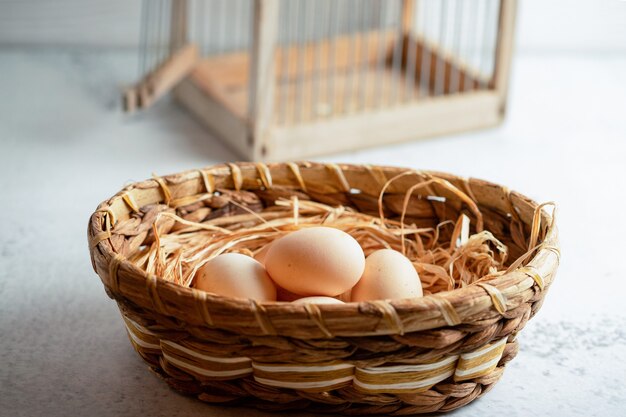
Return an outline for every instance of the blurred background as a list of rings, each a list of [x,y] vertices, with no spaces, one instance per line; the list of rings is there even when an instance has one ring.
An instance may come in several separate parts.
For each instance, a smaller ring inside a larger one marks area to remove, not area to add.
[[[53,46],[117,48],[137,48],[140,37],[140,25],[141,1],[104,0],[63,0],[52,3],[44,1],[16,1],[2,0],[3,10],[0,22],[0,38],[3,46]],[[545,51],[588,52],[623,52],[625,46],[626,30],[624,26],[624,6],[622,1],[564,0],[554,0],[547,3],[537,0],[519,2],[519,16],[516,46],[519,53]]]
[[[12,415],[63,415],[81,412],[96,415],[135,415],[149,413],[176,415],[238,415],[242,410],[207,406],[175,394],[149,373],[129,345],[114,303],[107,298],[89,262],[84,225],[97,204],[131,181],[244,158],[236,146],[220,139],[186,108],[167,95],[143,111],[123,112],[122,96],[146,74],[145,49],[142,56],[141,1],[102,0],[16,1],[0,0],[0,202],[0,362],[0,408]],[[389,144],[383,139],[360,147],[356,139],[349,150],[313,155],[312,160],[393,165],[445,171],[504,184],[538,201],[557,201],[563,258],[558,277],[542,309],[520,337],[521,352],[491,393],[454,415],[529,415],[624,415],[625,397],[626,314],[622,306],[625,287],[622,263],[626,230],[620,211],[626,204],[623,188],[626,171],[626,2],[617,0],[523,0],[518,2],[505,119],[476,131],[483,113],[472,107],[457,109],[457,115],[439,122],[437,138],[422,131],[420,140]],[[477,126],[454,133],[452,127],[467,111]],[[224,18],[234,26],[234,14],[235,7]],[[152,11],[160,10],[165,2],[153,1]],[[459,39],[470,36],[463,25]]]

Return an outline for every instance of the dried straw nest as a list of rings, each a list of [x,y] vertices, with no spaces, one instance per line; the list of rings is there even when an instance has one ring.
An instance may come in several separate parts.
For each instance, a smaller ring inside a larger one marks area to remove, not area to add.
[[[491,387],[516,351],[515,336],[539,307],[556,271],[560,255],[554,218],[537,203],[493,183],[438,173],[386,167],[304,163],[266,164],[237,163],[182,173],[131,185],[101,205],[92,216],[88,230],[93,264],[109,295],[118,302],[135,348],[174,388],[211,402],[242,402],[269,409],[309,408],[329,412],[406,414],[450,410],[471,401]],[[229,251],[254,255],[283,234],[310,225],[330,225],[351,234],[362,246],[366,255],[377,249],[392,248],[405,254],[416,265],[426,296],[418,299],[386,300],[338,305],[296,305],[284,302],[264,303],[209,294],[190,288],[196,271],[210,258]],[[457,372],[465,356],[502,341],[500,355],[485,372],[472,374],[470,378],[447,377],[428,386],[406,386],[406,369],[377,378],[390,381],[388,388],[365,389],[344,379],[335,385],[312,389],[301,382],[323,377],[294,374],[292,381],[268,384],[267,374],[256,374],[257,364],[328,364],[355,367],[354,375],[383,367],[429,365],[458,357]],[[172,343],[216,359],[205,373],[179,363],[167,352]],[[244,358],[251,361],[253,373],[227,378],[221,376],[224,358],[232,362]]]

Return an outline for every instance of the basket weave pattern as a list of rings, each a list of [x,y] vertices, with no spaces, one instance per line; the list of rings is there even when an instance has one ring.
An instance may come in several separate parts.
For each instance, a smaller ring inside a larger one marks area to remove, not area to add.
[[[150,220],[146,218],[131,230],[115,227],[132,216],[141,216],[142,208],[156,203],[178,208],[197,196],[221,190],[256,193],[265,200],[299,194],[324,203],[351,206],[363,212],[377,211],[377,199],[387,180],[409,170],[399,168],[309,163],[262,164],[240,163],[216,166],[132,184],[100,205],[89,221],[88,234],[93,267],[101,279],[109,296],[117,301],[133,346],[148,364],[175,389],[208,402],[244,404],[271,410],[299,409],[350,414],[386,414],[401,415],[451,410],[466,404],[489,390],[501,377],[505,364],[517,354],[516,335],[538,310],[553,279],[560,258],[557,233],[551,217],[542,209],[538,230],[532,231],[538,204],[497,184],[440,173],[411,171],[388,186],[383,201],[398,218],[392,202],[416,184],[438,179],[420,190],[421,196],[437,196],[441,199],[412,198],[407,222],[427,226],[465,214],[475,223],[481,222],[509,247],[512,258],[525,253],[534,232],[539,245],[524,266],[485,283],[415,299],[364,302],[339,305],[300,305],[280,302],[266,303],[221,297],[168,282],[147,273],[126,260],[127,255],[151,239]],[[446,184],[464,191],[482,212],[480,219]]]

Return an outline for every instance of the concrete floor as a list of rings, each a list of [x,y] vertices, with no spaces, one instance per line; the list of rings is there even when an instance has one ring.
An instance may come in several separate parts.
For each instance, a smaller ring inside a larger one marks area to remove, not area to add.
[[[134,54],[125,52],[0,51],[0,66],[0,292],[0,414],[13,416],[118,415],[220,416],[270,415],[255,411],[209,406],[174,393],[150,373],[130,346],[114,302],[108,299],[89,262],[85,232],[87,219],[97,204],[131,181],[231,160],[237,158],[175,104],[163,102],[148,112],[130,117],[122,114],[118,106],[118,88],[134,78]],[[626,315],[624,297],[626,290],[623,268],[626,195],[622,189],[626,174],[626,55],[527,55],[517,55],[513,71],[509,117],[504,125],[491,130],[318,158],[327,161],[381,163],[452,172],[505,184],[540,201],[557,200],[563,257],[558,276],[542,310],[519,337],[521,351],[498,384],[486,397],[454,413],[459,416],[564,416],[583,415],[622,416],[626,407]]]

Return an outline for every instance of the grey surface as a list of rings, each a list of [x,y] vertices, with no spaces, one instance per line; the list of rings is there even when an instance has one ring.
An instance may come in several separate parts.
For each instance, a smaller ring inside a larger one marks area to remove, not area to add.
[[[174,393],[147,370],[131,347],[114,303],[108,299],[90,265],[85,234],[87,219],[97,204],[131,181],[237,158],[172,103],[162,103],[147,113],[127,118],[119,111],[116,89],[135,76],[133,54],[1,51],[0,56],[0,296],[0,415],[14,416],[119,415],[266,415],[245,409],[212,407]],[[491,130],[319,158],[328,161],[383,163],[455,172],[503,183],[540,201],[555,200],[560,204],[559,218],[563,255],[560,271],[543,308],[519,337],[521,351],[489,395],[454,414],[460,416],[563,416],[582,415],[623,416],[626,409],[626,340],[625,285],[623,262],[626,228],[623,218],[626,145],[626,57],[608,54],[588,55],[519,55],[515,64],[509,117],[503,126]]]

